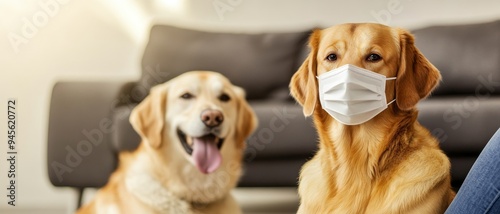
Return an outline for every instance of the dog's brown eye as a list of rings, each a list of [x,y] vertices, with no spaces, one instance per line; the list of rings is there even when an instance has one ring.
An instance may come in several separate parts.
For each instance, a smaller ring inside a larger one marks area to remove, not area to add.
[[[326,58],[326,60],[331,61],[336,61],[337,59],[337,55],[335,54],[329,54]]]
[[[224,93],[219,96],[219,100],[225,102],[229,101],[231,98],[226,94]]]
[[[190,99],[194,97],[191,93],[183,93],[185,94],[181,95],[181,98],[184,99]]]
[[[374,62],[381,60],[382,58],[380,55],[376,54],[370,54],[366,59],[367,61]]]

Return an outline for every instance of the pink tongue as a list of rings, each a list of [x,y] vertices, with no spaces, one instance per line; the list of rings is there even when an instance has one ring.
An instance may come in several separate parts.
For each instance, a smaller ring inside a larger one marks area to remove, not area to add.
[[[194,160],[196,166],[202,173],[206,174],[214,172],[220,165],[221,161],[221,155],[217,147],[217,143],[215,142],[215,138],[211,137],[202,137],[200,138],[193,138],[193,151],[192,156]]]

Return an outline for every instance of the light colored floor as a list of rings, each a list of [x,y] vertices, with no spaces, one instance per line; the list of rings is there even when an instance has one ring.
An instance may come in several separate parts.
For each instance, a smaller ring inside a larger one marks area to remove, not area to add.
[[[295,213],[299,203],[299,200],[296,192],[296,188],[238,188],[232,192],[234,196],[244,211],[245,214],[290,214]],[[0,209],[0,214],[69,214],[73,212],[65,208],[38,209],[18,207],[15,209],[4,210]],[[84,199],[84,203],[92,198],[96,190],[90,189],[85,191]]]
[[[239,188],[235,190],[234,189],[233,194],[241,206],[245,213],[263,213],[275,214],[296,213],[299,204],[299,200],[296,188]]]
[[[15,208],[17,209],[12,209],[6,210],[0,209],[0,213],[5,214],[65,214],[67,213],[65,209],[42,209],[44,210],[39,209],[35,209],[19,208]]]

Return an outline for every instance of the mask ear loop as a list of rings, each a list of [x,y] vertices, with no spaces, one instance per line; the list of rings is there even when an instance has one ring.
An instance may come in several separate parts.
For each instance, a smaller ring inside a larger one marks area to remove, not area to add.
[[[393,103],[396,99],[395,97],[393,100],[388,103],[387,102],[387,106],[388,106]],[[388,77],[390,78],[386,78],[386,80],[394,80],[397,78],[395,77]]]
[[[387,106],[388,106],[393,103],[396,99],[394,99],[388,103]]]

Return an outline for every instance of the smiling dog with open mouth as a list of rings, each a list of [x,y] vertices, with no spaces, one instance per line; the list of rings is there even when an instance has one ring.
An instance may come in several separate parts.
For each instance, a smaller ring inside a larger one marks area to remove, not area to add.
[[[153,87],[149,95],[131,113],[130,122],[142,139],[141,144],[134,152],[120,152],[118,169],[112,174],[106,186],[100,189],[93,201],[81,209],[78,213],[170,213],[174,214],[193,213],[242,213],[229,191],[235,187],[241,174],[242,157],[246,138],[255,130],[257,123],[256,116],[246,101],[243,89],[233,85],[221,74],[206,71],[186,72],[164,84]]]
[[[425,58],[415,46],[413,37],[408,31],[377,24],[344,24],[321,30],[314,31],[309,40],[311,51],[306,60],[292,78],[290,86],[292,96],[302,105],[305,116],[313,115],[314,123],[319,136],[319,149],[314,157],[304,165],[300,173],[299,192],[301,202],[298,213],[387,214],[397,213],[414,214],[443,213],[455,195],[450,186],[450,161],[440,149],[438,140],[431,135],[429,131],[418,123],[416,105],[418,101],[428,96],[438,83],[440,79],[439,71]]]

